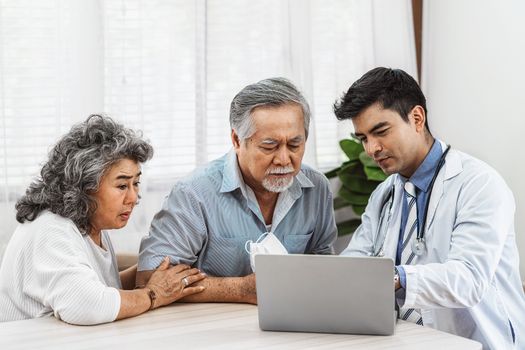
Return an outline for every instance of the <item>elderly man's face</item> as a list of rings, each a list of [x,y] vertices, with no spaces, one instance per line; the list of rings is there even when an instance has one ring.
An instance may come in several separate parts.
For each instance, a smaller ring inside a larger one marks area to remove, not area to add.
[[[232,139],[238,159],[240,169],[246,184],[256,191],[282,192],[292,185],[294,176],[299,172],[305,149],[306,136],[305,134],[303,114],[301,106],[297,104],[288,104],[277,107],[265,106],[255,108],[252,112],[252,118],[255,128],[255,133],[246,140],[240,140],[234,131],[232,131]]]

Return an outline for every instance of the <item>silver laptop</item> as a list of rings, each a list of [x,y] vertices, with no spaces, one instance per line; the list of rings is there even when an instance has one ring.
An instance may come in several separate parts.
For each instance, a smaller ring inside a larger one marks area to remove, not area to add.
[[[394,334],[396,319],[393,282],[394,268],[393,260],[387,258],[314,255],[256,255],[255,259],[259,325],[262,330],[336,333],[384,335]]]

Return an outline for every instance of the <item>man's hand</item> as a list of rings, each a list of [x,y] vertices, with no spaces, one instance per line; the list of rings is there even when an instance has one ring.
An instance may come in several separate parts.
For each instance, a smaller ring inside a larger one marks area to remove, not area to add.
[[[255,282],[255,274],[251,274],[243,277],[208,277],[207,278],[194,284],[197,286],[204,286],[205,290],[201,293],[191,295],[180,300],[186,302],[225,302],[242,303],[257,304],[257,300]]]
[[[251,274],[243,277],[218,277],[206,276],[206,278],[196,282],[192,286],[196,287],[200,286],[204,287],[204,291],[184,297],[178,301],[189,302],[227,302],[257,304],[256,287],[256,281],[255,274]],[[150,279],[154,271],[141,271],[137,272],[136,287],[144,287]]]

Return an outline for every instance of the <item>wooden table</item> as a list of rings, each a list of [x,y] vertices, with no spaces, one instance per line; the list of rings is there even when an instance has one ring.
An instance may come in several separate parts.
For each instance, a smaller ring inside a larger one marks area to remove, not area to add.
[[[395,336],[374,336],[310,333],[268,332],[259,330],[256,306],[240,304],[187,304],[181,303],[151,311],[137,317],[97,326],[73,326],[50,317],[14,322],[0,323],[0,349],[112,349],[132,349],[149,350],[172,349],[254,349],[258,348],[291,349],[336,349],[334,348],[423,350],[481,349],[481,343],[403,321],[397,323]]]

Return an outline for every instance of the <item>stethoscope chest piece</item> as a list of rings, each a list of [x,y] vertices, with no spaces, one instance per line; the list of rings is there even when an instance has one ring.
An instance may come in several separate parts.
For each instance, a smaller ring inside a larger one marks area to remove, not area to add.
[[[412,242],[412,249],[413,253],[417,256],[421,256],[426,253],[426,245],[424,239],[417,239]]]
[[[413,254],[419,257],[427,253],[427,249],[425,239],[425,228],[432,190],[437,177],[441,169],[445,162],[446,156],[450,149],[450,144],[442,154],[439,160],[429,185],[429,189],[423,213],[421,229],[417,231],[416,239],[412,240],[411,246]],[[392,211],[392,207],[395,197],[395,185],[393,184],[381,206],[381,209],[379,215],[379,221],[376,235],[376,239],[374,243],[373,250],[369,255],[380,256],[380,257],[384,256],[383,248],[386,237],[386,232]],[[386,223],[384,221],[384,217],[386,213],[385,206],[389,205]],[[376,249],[377,242],[382,242],[378,249]]]

